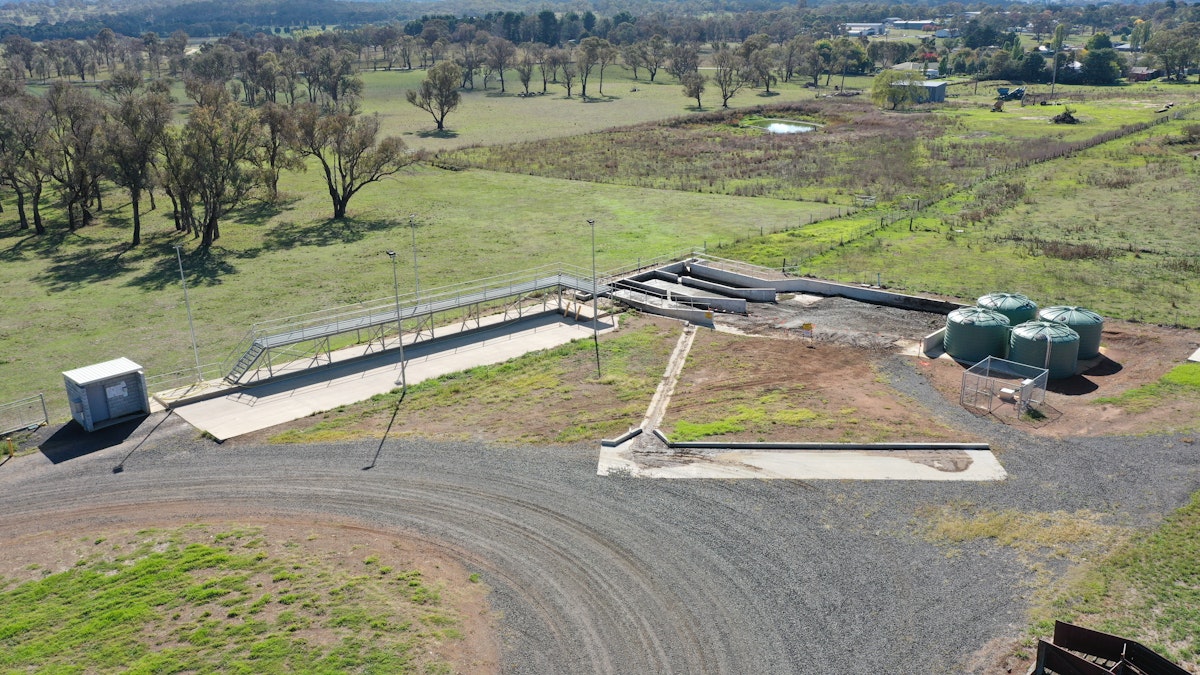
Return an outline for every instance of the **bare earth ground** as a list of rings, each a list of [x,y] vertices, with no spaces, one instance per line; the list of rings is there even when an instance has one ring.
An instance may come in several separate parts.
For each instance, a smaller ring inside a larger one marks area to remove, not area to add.
[[[429,654],[417,655],[417,662],[440,661],[451,664],[458,673],[493,673],[499,670],[500,646],[484,584],[463,583],[470,575],[457,556],[418,537],[366,527],[355,523],[274,518],[248,518],[243,508],[226,506],[228,521],[204,519],[210,527],[194,529],[193,535],[202,537],[226,530],[252,527],[260,531],[269,556],[285,559],[319,560],[324,567],[347,570],[362,566],[362,560],[375,555],[381,566],[420,570],[423,579],[439,590],[442,606],[459,619],[462,639],[439,642]],[[183,504],[161,504],[133,509],[110,508],[82,510],[26,521],[9,519],[0,529],[0,537],[4,542],[4,556],[0,558],[0,578],[25,581],[72,569],[77,560],[97,554],[96,541],[102,539],[108,549],[113,543],[138,540],[138,531],[150,528],[175,528],[195,524],[195,518]],[[308,628],[301,637],[313,645],[325,644],[331,637],[324,630]],[[97,524],[101,522],[112,524],[112,530]]]

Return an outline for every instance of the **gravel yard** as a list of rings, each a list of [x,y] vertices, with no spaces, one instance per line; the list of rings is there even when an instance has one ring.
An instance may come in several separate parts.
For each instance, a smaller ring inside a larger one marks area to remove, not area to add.
[[[171,418],[142,442],[156,420],[151,419],[124,443],[53,466],[41,453],[18,458],[0,469],[0,538],[6,541],[179,521],[264,521],[356,526],[424,539],[456,558],[491,586],[495,626],[503,646],[501,671],[515,673],[602,672],[967,672],[966,660],[989,641],[1021,634],[1034,575],[1018,554],[986,543],[960,546],[957,554],[920,536],[922,508],[964,500],[995,508],[1096,510],[1119,522],[1150,523],[1178,506],[1200,485],[1200,461],[1192,445],[1167,437],[1060,440],[1037,438],[946,404],[931,413],[987,439],[997,448],[1011,478],[999,484],[967,484],[752,481],[662,481],[596,477],[596,447],[520,447],[409,441],[280,447],[246,445],[230,450],[195,437],[187,426]],[[918,394],[929,385],[906,360],[894,359],[886,366],[896,388]],[[111,471],[133,449],[120,474]]]

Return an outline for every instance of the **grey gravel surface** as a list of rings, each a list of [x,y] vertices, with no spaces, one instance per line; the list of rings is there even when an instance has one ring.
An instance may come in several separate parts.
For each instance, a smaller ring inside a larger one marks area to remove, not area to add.
[[[1011,553],[979,543],[956,556],[918,536],[917,512],[924,506],[968,499],[989,507],[1040,510],[1089,508],[1147,522],[1181,505],[1200,482],[1195,448],[1172,438],[1100,439],[1059,442],[1038,440],[940,403],[931,411],[994,441],[1011,478],[1000,484],[821,481],[668,481],[596,477],[596,447],[512,447],[403,440],[321,446],[219,446],[203,440],[171,417],[142,442],[154,419],[121,444],[53,465],[41,454],[19,458],[0,468],[0,543],[16,522],[51,530],[83,522],[99,531],[137,522],[163,503],[201,519],[232,516],[340,519],[387,530],[419,533],[455,552],[490,585],[504,645],[503,670],[512,673],[963,673],[962,660],[994,637],[1017,634],[1024,624],[1030,570]],[[889,361],[885,367],[898,389],[918,394],[924,382],[903,361]],[[120,473],[112,470],[132,450]]]

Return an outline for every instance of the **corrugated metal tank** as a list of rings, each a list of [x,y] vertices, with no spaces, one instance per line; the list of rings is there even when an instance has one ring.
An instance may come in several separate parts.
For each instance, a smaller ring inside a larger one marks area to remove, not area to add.
[[[1049,379],[1061,379],[1073,376],[1077,366],[1080,336],[1072,329],[1061,323],[1050,321],[1030,321],[1013,327],[1009,343],[1008,360],[1049,370]],[[1047,365],[1047,349],[1049,349],[1049,361]]]
[[[1010,322],[1007,317],[998,312],[979,307],[965,307],[953,311],[948,315],[943,343],[944,349],[951,357],[965,362],[976,363],[990,356],[1004,357],[1007,346]]]
[[[1013,326],[1037,319],[1037,305],[1026,296],[1021,294],[996,292],[981,296],[977,301],[977,306],[1000,312],[1005,315]]]
[[[1078,358],[1082,360],[1094,358],[1100,355],[1100,346],[1104,320],[1099,314],[1085,308],[1069,306],[1056,306],[1043,309],[1039,312],[1040,319],[1065,324],[1079,334],[1080,338]]]

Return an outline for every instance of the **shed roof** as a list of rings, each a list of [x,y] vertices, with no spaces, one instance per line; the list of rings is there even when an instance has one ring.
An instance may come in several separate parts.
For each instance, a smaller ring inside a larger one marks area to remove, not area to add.
[[[63,372],[64,377],[79,385],[84,385],[142,371],[142,366],[124,357]]]

